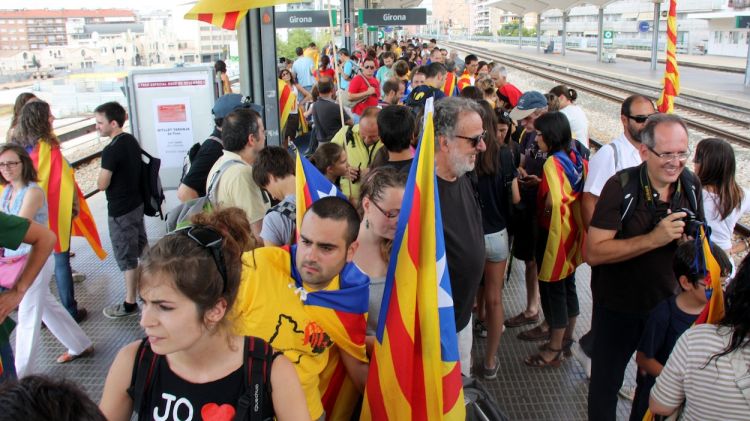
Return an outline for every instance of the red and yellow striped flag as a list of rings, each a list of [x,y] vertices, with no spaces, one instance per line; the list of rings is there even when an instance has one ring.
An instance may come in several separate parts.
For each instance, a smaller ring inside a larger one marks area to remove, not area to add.
[[[443,87],[443,91],[446,96],[452,96],[457,95],[457,78],[454,72],[448,72],[446,75],[446,79]]]
[[[73,170],[63,156],[58,146],[51,146],[48,142],[40,140],[30,154],[38,173],[38,183],[45,192],[48,206],[49,217],[48,226],[57,236],[57,242],[55,246],[55,252],[64,252],[69,250],[71,235],[84,236],[100,260],[106,258],[107,253],[103,250],[95,222],[85,198],[75,180]],[[77,216],[73,219],[73,199],[76,195],[79,206],[79,211]]]
[[[204,22],[229,30],[236,30],[249,9],[267,7],[290,3],[295,3],[302,0],[241,0],[237,1],[215,0],[201,0],[184,15],[184,19],[197,20]]]
[[[677,24],[676,19],[676,0],[670,0],[670,5],[667,23],[667,30],[666,65],[663,90],[660,97],[657,102],[658,111],[662,113],[672,113],[674,110],[674,99],[679,93],[679,75],[676,54]]]
[[[279,106],[280,126],[282,131],[286,125],[288,117],[291,111],[296,105],[297,100],[296,95],[288,84],[282,80],[278,78],[278,90]]]

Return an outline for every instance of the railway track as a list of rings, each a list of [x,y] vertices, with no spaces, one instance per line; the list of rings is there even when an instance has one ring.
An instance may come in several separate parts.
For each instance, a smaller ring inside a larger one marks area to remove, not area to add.
[[[445,42],[451,47],[464,52],[471,52],[530,74],[568,86],[581,91],[620,103],[628,96],[637,93],[656,99],[660,93],[660,88],[651,85],[623,80],[592,72],[526,58],[518,59],[478,46],[452,42]],[[681,116],[688,126],[714,137],[719,137],[745,147],[750,147],[750,109],[737,106],[733,107],[692,96],[681,94],[675,104],[675,113]]]

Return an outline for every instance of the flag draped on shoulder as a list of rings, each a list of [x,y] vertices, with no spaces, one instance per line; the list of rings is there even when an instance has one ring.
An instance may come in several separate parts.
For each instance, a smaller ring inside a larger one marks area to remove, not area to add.
[[[670,0],[670,6],[667,21],[667,27],[666,66],[665,70],[663,90],[660,97],[657,102],[658,111],[664,113],[672,113],[674,110],[674,98],[679,95],[679,74],[676,53],[677,31],[676,10],[677,4],[677,0]]]
[[[473,77],[469,72],[465,70],[459,78],[458,77],[457,86],[458,94],[467,86],[472,86],[474,82]]]
[[[283,130],[287,122],[288,117],[292,109],[297,106],[297,100],[296,95],[288,84],[282,80],[278,79],[279,112],[280,118],[280,126]]]
[[[454,72],[448,72],[446,75],[446,79],[443,87],[443,91],[446,96],[452,96],[457,95],[457,78]]]
[[[69,250],[71,235],[85,237],[89,244],[100,259],[104,259],[107,255],[102,246],[95,222],[85,198],[75,180],[73,170],[63,156],[59,147],[51,146],[48,142],[40,140],[30,153],[31,158],[38,173],[38,183],[46,194],[49,216],[48,227],[57,235],[57,241],[54,248],[55,252],[64,252]],[[74,194],[79,207],[78,216],[73,217]]]
[[[296,220],[301,227],[302,219],[307,209],[311,206],[313,202],[321,198],[331,196],[336,196],[346,200],[346,196],[329,180],[322,174],[317,169],[311,162],[300,153],[297,153],[295,173],[296,183]]]
[[[248,9],[267,7],[290,3],[295,3],[302,0],[236,0],[232,1],[220,0],[199,0],[184,16],[185,19],[202,21],[227,30],[235,30],[247,13]]]
[[[585,232],[581,209],[581,197],[587,171],[587,163],[576,150],[572,150],[569,155],[562,151],[556,152],[547,159],[543,167],[543,176],[538,192],[538,209],[549,209],[549,213],[543,213],[541,218],[540,223],[549,233],[542,261],[539,268],[539,280],[552,282],[562,280],[571,275],[584,259],[582,254]]]
[[[434,167],[433,99],[426,102],[422,137],[418,147],[417,156],[412,165],[407,183],[389,264],[373,354],[371,361],[361,416],[362,420],[465,420],[465,411],[458,349],[449,276],[447,267],[440,206]]]
[[[367,362],[365,344],[369,291],[369,277],[352,263],[348,263],[337,277],[333,279],[327,288],[317,291],[307,291],[304,286],[294,263],[296,256],[296,246],[290,247],[292,263],[292,275],[295,280],[296,290],[300,295],[306,311],[320,326],[336,345],[330,351],[327,364],[320,376],[319,388],[322,402],[326,415],[326,419],[335,420],[350,420],[359,399],[360,395],[347,373],[340,353],[344,352],[362,362]]]

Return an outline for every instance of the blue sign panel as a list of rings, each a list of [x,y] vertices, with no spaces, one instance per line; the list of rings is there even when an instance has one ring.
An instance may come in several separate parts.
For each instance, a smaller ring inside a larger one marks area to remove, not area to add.
[[[647,21],[640,21],[638,25],[639,32],[647,32],[649,31],[651,26],[651,22]]]

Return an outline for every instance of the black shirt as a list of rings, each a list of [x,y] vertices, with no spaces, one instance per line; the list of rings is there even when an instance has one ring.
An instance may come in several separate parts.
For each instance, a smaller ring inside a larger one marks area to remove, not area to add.
[[[315,126],[316,137],[319,142],[329,142],[333,137],[342,127],[339,104],[330,100],[320,97],[313,105],[313,119]],[[352,117],[344,110],[344,121],[348,120]]]
[[[109,144],[102,151],[101,168],[112,172],[111,181],[105,192],[107,200],[108,213],[110,217],[119,217],[133,210],[143,203],[141,192],[142,161],[140,145],[135,137],[128,133],[123,132],[113,138]]]
[[[536,132],[532,131],[525,134],[520,146],[520,151],[524,158],[524,169],[528,175],[535,175],[542,179],[543,167],[547,157],[547,153],[540,150],[536,141]],[[519,185],[522,201],[527,209],[535,209],[537,197],[538,185],[531,187],[526,187]]]
[[[679,286],[673,273],[672,262],[678,242],[674,241],[666,245],[622,262],[598,265],[592,269],[591,287],[594,303],[614,311],[642,315],[646,315],[661,301],[679,292]],[[615,174],[607,182],[603,188],[595,209],[590,225],[597,228],[607,230],[621,230],[618,238],[632,238],[652,231],[656,223],[654,214],[665,214],[671,204],[655,199],[656,208],[654,212],[647,207],[642,189],[638,195],[633,213],[620,229],[621,209],[624,195],[619,176]],[[674,207],[690,207],[687,195],[683,193]],[[700,220],[704,220],[702,212],[702,196],[697,194],[698,209],[696,213]],[[699,180],[692,174],[698,193],[700,189]],[[629,182],[639,182],[637,179]]]
[[[192,161],[189,170],[183,179],[182,183],[196,191],[199,197],[206,196],[206,183],[209,171],[217,160],[223,155],[223,147],[221,143],[208,137],[203,143],[195,157]],[[215,128],[211,136],[221,139],[221,132]]]
[[[498,162],[497,172],[493,175],[483,175],[478,177],[477,189],[481,203],[483,229],[485,234],[491,234],[501,231],[506,228],[507,223],[509,202],[510,185],[506,185],[506,173],[509,173],[510,180],[508,182],[517,177],[517,171],[515,167],[508,170],[502,168],[502,163]],[[512,154],[509,148],[503,147],[498,151],[497,160],[500,161],[500,154]],[[512,156],[508,156],[507,161],[512,163],[513,159]]]
[[[481,211],[469,177],[465,175],[452,182],[437,178],[448,268],[454,304],[454,312],[457,332],[466,327],[470,319],[475,297],[482,277],[485,259],[484,238]]]

